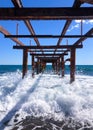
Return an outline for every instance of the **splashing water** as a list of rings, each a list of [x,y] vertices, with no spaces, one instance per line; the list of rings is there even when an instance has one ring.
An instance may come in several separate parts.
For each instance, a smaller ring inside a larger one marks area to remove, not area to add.
[[[63,79],[59,76],[52,73],[53,74],[43,74],[35,75],[35,76],[34,80],[31,76],[31,71],[28,72],[28,73],[23,80],[21,79],[22,73],[21,75],[21,71],[17,70],[16,72],[12,72],[6,73],[0,75],[0,123],[0,127],[2,127],[2,125],[6,120],[6,119],[10,121],[9,123],[12,127],[14,123],[13,120],[16,113],[19,113],[18,122],[24,119],[28,116],[38,117],[42,117],[46,119],[51,119],[62,121],[60,120],[71,118],[78,121],[82,122],[82,124],[87,121],[92,127],[93,125],[93,77],[91,76],[80,75],[76,75],[76,81],[71,84],[69,83],[70,79],[69,75],[66,75]],[[9,125],[8,128],[6,126],[5,130],[9,129]]]

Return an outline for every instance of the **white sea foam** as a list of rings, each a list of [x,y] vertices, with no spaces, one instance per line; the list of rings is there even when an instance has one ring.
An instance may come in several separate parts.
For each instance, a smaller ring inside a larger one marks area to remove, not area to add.
[[[79,120],[83,122],[87,121],[93,125],[93,78],[92,76],[76,75],[76,80],[75,82],[71,84],[69,83],[70,79],[69,75],[67,75],[63,78],[57,75],[45,74],[36,75],[34,79],[31,76],[31,72],[28,73],[22,81],[21,77],[22,75],[20,71],[16,71],[18,72],[8,73],[0,75],[0,115],[1,125],[6,119],[11,118],[8,120],[12,119],[10,123],[11,124],[13,124],[13,118],[12,113],[17,114],[15,113],[20,113],[20,116],[17,118],[20,120],[26,116],[29,115],[38,116],[42,116],[46,118],[53,118],[56,120],[60,120],[66,117],[71,117],[77,120]],[[11,116],[7,115],[10,114]]]

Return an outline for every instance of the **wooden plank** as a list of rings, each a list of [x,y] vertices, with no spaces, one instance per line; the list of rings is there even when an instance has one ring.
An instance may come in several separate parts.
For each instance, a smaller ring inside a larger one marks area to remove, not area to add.
[[[60,49],[61,49],[68,48],[66,49],[77,48],[82,48],[84,46],[82,45],[61,45],[59,46],[13,46],[13,49],[57,49],[55,48]]]
[[[0,8],[0,20],[30,20],[28,19],[37,20],[55,20],[59,19],[60,20],[65,19],[63,20],[79,19],[93,19],[93,8],[91,7],[74,8],[70,7],[67,7],[65,8]]]

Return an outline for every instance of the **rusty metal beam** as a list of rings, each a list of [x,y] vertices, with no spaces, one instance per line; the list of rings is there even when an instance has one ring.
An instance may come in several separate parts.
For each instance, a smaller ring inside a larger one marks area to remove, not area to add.
[[[65,35],[67,30],[69,27],[72,21],[71,19],[69,20],[67,20],[61,33],[61,35]],[[73,6],[71,7],[75,8],[79,8],[80,7],[82,3],[78,0],[75,0]],[[57,41],[57,45],[61,45],[59,44],[61,43],[63,38],[59,38],[58,43]],[[55,49],[54,53],[55,53],[57,49]]]
[[[34,62],[34,54],[32,57],[32,76],[34,79],[34,67],[35,69]]]
[[[44,54],[48,52],[54,52],[54,50],[44,50]],[[33,50],[33,53],[41,52],[41,50]],[[66,50],[57,50],[56,53],[60,52],[64,52]],[[70,51],[70,50],[69,49],[69,51]]]
[[[50,53],[46,54],[35,54],[31,53],[33,54],[30,53],[30,55],[35,56],[62,56],[62,54],[48,54]],[[64,55],[69,55],[67,53]]]
[[[59,20],[57,19],[61,20],[82,19],[93,19],[93,9],[92,7],[88,7],[76,8],[68,7],[66,8],[0,8],[0,20],[30,20],[28,19],[37,20]]]
[[[87,37],[82,37],[74,43],[74,45],[78,45],[83,41],[87,39]],[[91,28],[85,35],[85,36],[90,35],[92,35],[93,33],[93,28]]]
[[[82,2],[86,3],[93,4],[93,0],[79,0]]]
[[[62,73],[62,77],[64,77],[64,71],[65,67],[64,56],[61,57],[61,61]]]
[[[75,60],[76,56],[76,49],[74,47],[72,50],[71,48],[71,52],[70,65],[70,82],[71,84],[74,80],[75,82],[75,64],[76,58]]]
[[[24,44],[16,38],[9,38],[16,43],[16,44],[21,46],[25,46],[25,44]],[[3,34],[9,36],[7,35],[12,35],[10,33],[1,26],[0,27],[0,32]],[[28,50],[28,52],[32,52],[32,50]]]
[[[48,60],[52,60],[56,59],[56,61],[59,57],[60,56],[54,57],[49,56],[47,57],[35,57],[37,58],[45,60],[50,59]]]
[[[29,20],[24,20],[24,22],[28,29],[31,35],[35,35],[34,29],[33,28]],[[16,8],[23,8],[23,6],[21,0],[12,0],[12,2]],[[37,45],[40,46],[39,40],[35,37],[34,39]],[[42,52],[43,54],[43,50],[41,50]]]
[[[93,35],[5,35],[5,38],[74,38],[87,37],[93,38]]]
[[[7,35],[12,35],[10,33],[1,26],[0,27],[0,32],[3,34],[9,36]],[[9,38],[12,40],[16,43],[21,46],[24,46],[24,44],[16,38]]]
[[[82,48],[84,46],[82,45],[62,45],[58,46],[13,46],[13,49],[57,49],[55,48],[61,49],[68,48],[66,49],[77,48]]]
[[[27,68],[28,56],[28,51],[29,50],[25,49],[23,51],[23,67],[22,78],[24,78],[24,77],[27,72]]]

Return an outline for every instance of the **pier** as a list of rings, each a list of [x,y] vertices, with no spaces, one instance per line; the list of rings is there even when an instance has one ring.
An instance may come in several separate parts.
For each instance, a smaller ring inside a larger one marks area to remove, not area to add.
[[[58,7],[46,8],[28,8],[24,6],[23,5],[21,1],[22,0],[11,0],[14,6],[14,8],[10,7],[4,8],[0,8],[0,20],[6,20],[4,21],[11,20],[20,20],[24,22],[30,34],[28,35],[18,34],[18,23],[17,26],[16,31],[16,35],[12,34],[10,34],[7,30],[0,26],[0,32],[4,35],[6,39],[9,38],[15,42],[17,44],[13,46],[13,49],[22,50],[23,52],[23,66],[22,77],[23,79],[27,72],[28,54],[33,58],[31,58],[32,68],[32,75],[33,79],[35,75],[35,70],[37,74],[42,73],[45,68],[47,63],[51,63],[53,68],[57,75],[58,74],[61,69],[61,77],[64,77],[65,75],[65,64],[68,60],[70,64],[70,82],[71,84],[74,80],[75,82],[75,75],[76,55],[76,50],[79,49],[83,48],[83,41],[87,39],[88,38],[93,38],[93,27],[84,34],[83,35],[82,23],[83,25],[82,20],[87,19],[93,19],[93,7],[81,7],[81,5],[83,5],[85,3],[93,4],[93,1],[91,0],[74,0],[73,6],[71,7],[64,7],[56,8]],[[60,35],[55,35],[47,34],[49,35],[42,34],[44,35],[39,34],[37,35],[30,21],[31,20],[38,20],[36,21],[45,20],[43,21],[52,20],[65,20],[65,23]],[[67,31],[73,20],[75,20],[76,19],[81,20],[81,27],[80,34],[78,35],[66,35]],[[58,38],[58,42],[56,44],[52,45],[41,45],[38,39],[40,38],[45,39],[45,38],[52,39]],[[33,38],[36,44],[37,45],[27,45],[18,40],[18,38]],[[62,43],[62,40],[65,38],[80,38],[74,43]]]

